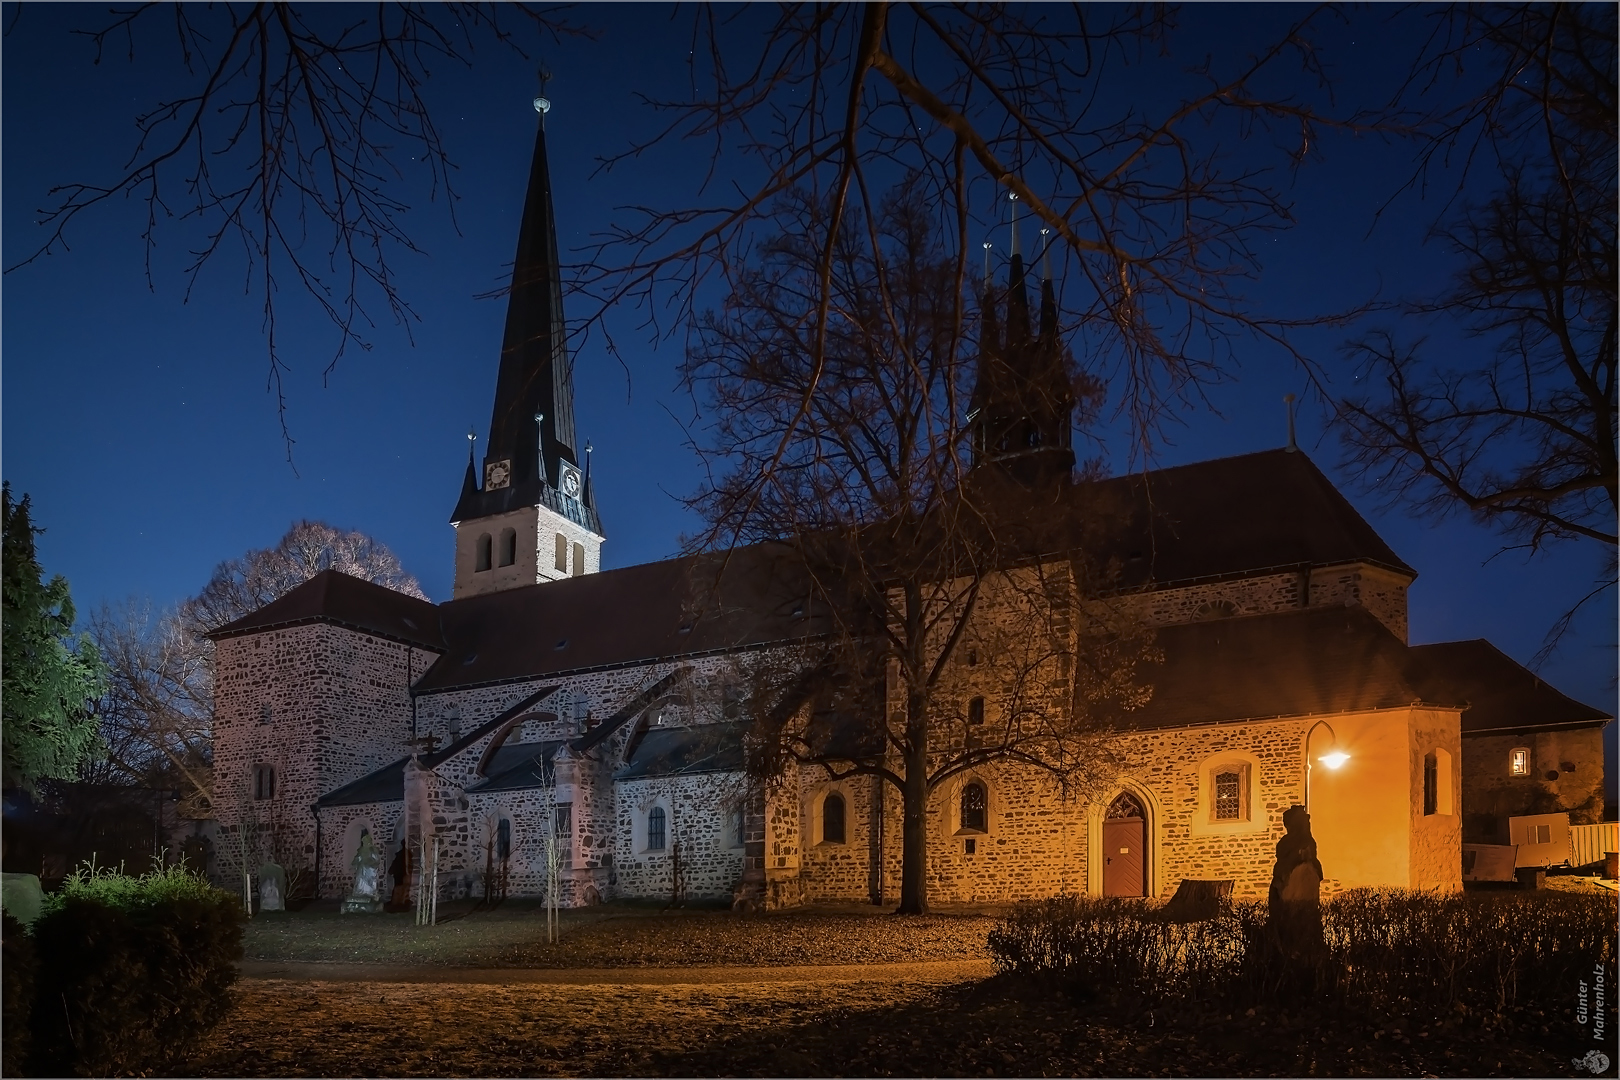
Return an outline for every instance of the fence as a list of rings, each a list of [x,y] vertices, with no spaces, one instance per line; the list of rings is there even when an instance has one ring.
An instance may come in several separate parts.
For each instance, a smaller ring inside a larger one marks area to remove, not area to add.
[[[1620,822],[1606,822],[1601,824],[1570,826],[1570,866],[1579,867],[1602,863],[1607,852],[1620,851]]]

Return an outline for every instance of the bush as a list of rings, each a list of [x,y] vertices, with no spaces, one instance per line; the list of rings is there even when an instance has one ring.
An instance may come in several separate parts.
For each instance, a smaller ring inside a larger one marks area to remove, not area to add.
[[[34,998],[37,963],[33,941],[23,924],[7,911],[0,920],[4,924],[0,931],[0,982],[3,986],[3,1013],[0,1017],[0,1075],[11,1076],[22,1075],[29,1048],[29,1021]]]
[[[1305,996],[1344,1004],[1394,1009],[1423,1006],[1490,1013],[1529,1002],[1563,999],[1599,962],[1612,971],[1616,952],[1615,903],[1605,896],[1435,894],[1397,890],[1353,890],[1323,906],[1326,955],[1304,967],[1267,946],[1265,904],[1231,903],[1211,920],[1183,925],[1164,921],[1155,908],[1130,900],[1063,897],[1019,906],[990,931],[988,945],[1000,971],[1057,974],[1094,989],[1118,991],[1149,1000],[1206,1001],[1228,1007],[1258,1004],[1293,1006]]]
[[[236,899],[180,866],[136,877],[81,868],[49,900],[33,931],[40,967],[35,999],[31,1068],[36,1075],[100,1076],[162,1071],[181,1061],[228,1012],[245,921]]]

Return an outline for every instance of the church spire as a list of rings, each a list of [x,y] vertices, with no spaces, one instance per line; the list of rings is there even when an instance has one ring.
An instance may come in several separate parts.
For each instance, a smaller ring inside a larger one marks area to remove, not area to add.
[[[581,476],[574,416],[572,361],[568,349],[562,299],[562,277],[550,180],[545,121],[551,105],[545,97],[535,97],[534,106],[539,117],[511,281],[500,362],[482,474],[482,489],[471,499],[464,490],[452,520],[468,520],[524,506],[545,505],[595,532],[599,527]]]

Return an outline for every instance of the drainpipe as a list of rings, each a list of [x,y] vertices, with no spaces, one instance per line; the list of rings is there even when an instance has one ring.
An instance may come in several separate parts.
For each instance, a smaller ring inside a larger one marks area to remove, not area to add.
[[[321,869],[322,843],[320,820],[318,812],[318,803],[312,803],[310,809],[315,825],[315,842],[314,881],[313,885],[314,897],[318,900],[321,884],[320,873]]]

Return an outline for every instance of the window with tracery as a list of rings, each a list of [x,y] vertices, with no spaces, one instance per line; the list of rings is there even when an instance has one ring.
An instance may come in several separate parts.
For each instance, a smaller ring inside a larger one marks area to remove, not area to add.
[[[983,784],[976,780],[963,786],[960,796],[960,828],[964,830],[987,831],[987,793]]]

